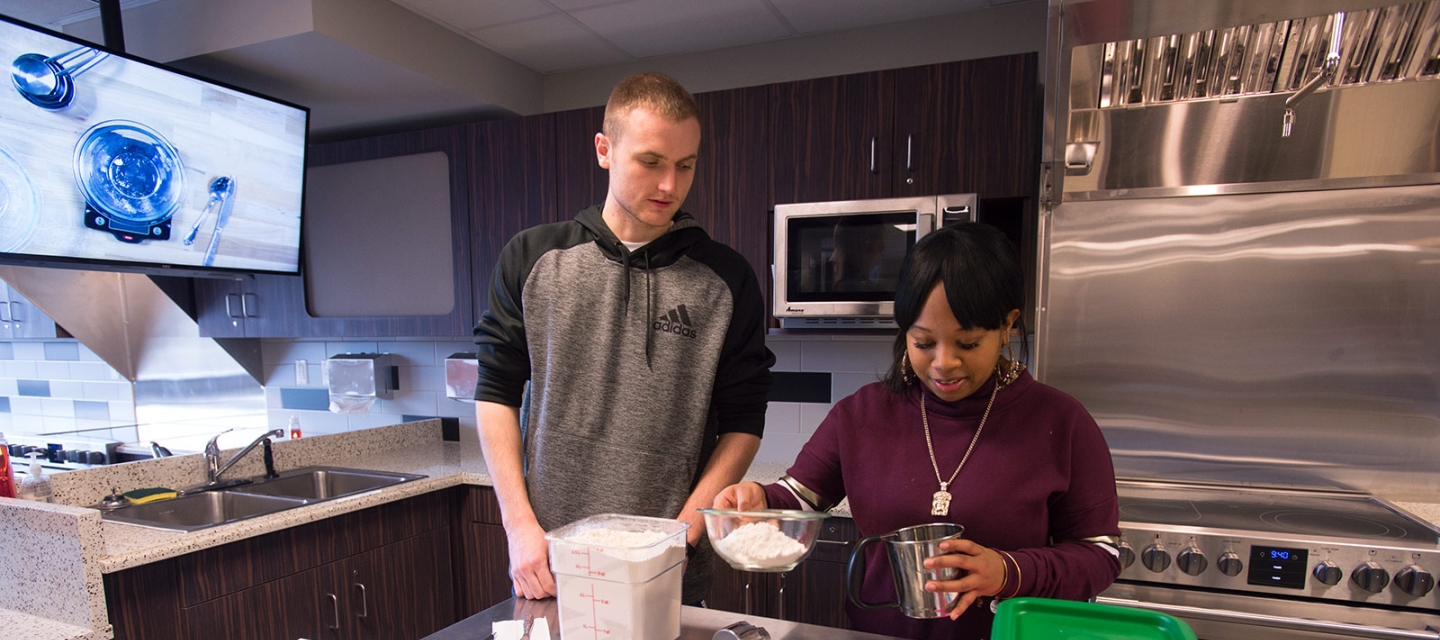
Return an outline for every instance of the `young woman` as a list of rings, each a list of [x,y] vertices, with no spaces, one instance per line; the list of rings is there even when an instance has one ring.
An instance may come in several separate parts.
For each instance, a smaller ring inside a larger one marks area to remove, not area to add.
[[[995,600],[1020,596],[1087,599],[1105,589],[1119,575],[1117,499],[1111,455],[1097,424],[1076,400],[1035,380],[1010,353],[1010,336],[1021,315],[1025,285],[1016,252],[1006,236],[988,225],[972,223],[946,227],[923,238],[905,261],[896,297],[895,316],[899,329],[888,376],[838,402],[803,449],[785,477],[773,484],[742,483],[725,488],[715,501],[716,508],[775,508],[828,510],[845,497],[861,535],[875,535],[918,524],[946,521],[964,526],[963,539],[944,543],[945,554],[927,561],[931,566],[961,568],[961,579],[928,583],[929,590],[958,593],[958,602],[945,619],[907,619],[897,609],[867,610],[846,603],[854,629],[913,638],[988,638],[993,616],[990,606]],[[894,601],[896,595],[882,543],[868,546],[863,597],[868,602]]]

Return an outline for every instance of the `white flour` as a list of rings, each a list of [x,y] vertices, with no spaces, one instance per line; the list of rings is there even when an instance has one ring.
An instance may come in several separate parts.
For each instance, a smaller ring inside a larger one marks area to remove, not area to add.
[[[566,538],[565,542],[603,547],[603,554],[627,561],[642,561],[653,557],[666,550],[667,546],[656,544],[673,535],[662,531],[626,531],[603,528],[595,528],[578,532],[574,535]]]
[[[733,530],[728,536],[716,543],[717,548],[730,558],[745,565],[757,567],[778,567],[792,563],[806,552],[804,545],[781,532],[775,525],[764,522],[752,522]]]

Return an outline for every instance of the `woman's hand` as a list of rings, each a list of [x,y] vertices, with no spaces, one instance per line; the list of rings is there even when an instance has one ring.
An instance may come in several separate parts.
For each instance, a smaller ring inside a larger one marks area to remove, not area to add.
[[[940,548],[945,554],[926,559],[925,568],[956,568],[962,570],[962,577],[956,580],[927,582],[925,589],[931,592],[950,592],[959,593],[960,597],[948,615],[952,620],[957,619],[981,597],[997,595],[1004,585],[1006,577],[1006,565],[998,552],[971,541],[962,539],[942,541]]]
[[[744,482],[723,488],[716,497],[713,504],[713,508],[742,511],[764,509],[768,508],[768,500],[762,486],[754,482]]]

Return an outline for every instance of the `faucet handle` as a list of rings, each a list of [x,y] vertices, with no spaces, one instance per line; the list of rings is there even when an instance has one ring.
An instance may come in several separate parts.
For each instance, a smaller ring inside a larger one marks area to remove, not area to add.
[[[209,440],[205,448],[205,453],[209,455],[218,455],[220,450],[218,446],[218,438],[224,434],[234,430],[234,428],[228,428],[218,433]]]

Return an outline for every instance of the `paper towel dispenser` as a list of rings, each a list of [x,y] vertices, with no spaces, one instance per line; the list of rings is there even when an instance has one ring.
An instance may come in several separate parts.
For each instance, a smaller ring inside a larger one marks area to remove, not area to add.
[[[367,353],[347,353],[334,355],[325,361],[324,370],[330,397],[330,411],[338,413],[367,413],[376,399],[391,399],[398,386],[398,367],[391,364],[392,358],[391,354]]]
[[[477,352],[459,352],[450,355],[445,360],[445,381],[447,397],[452,399],[473,402],[478,380],[478,365]]]

